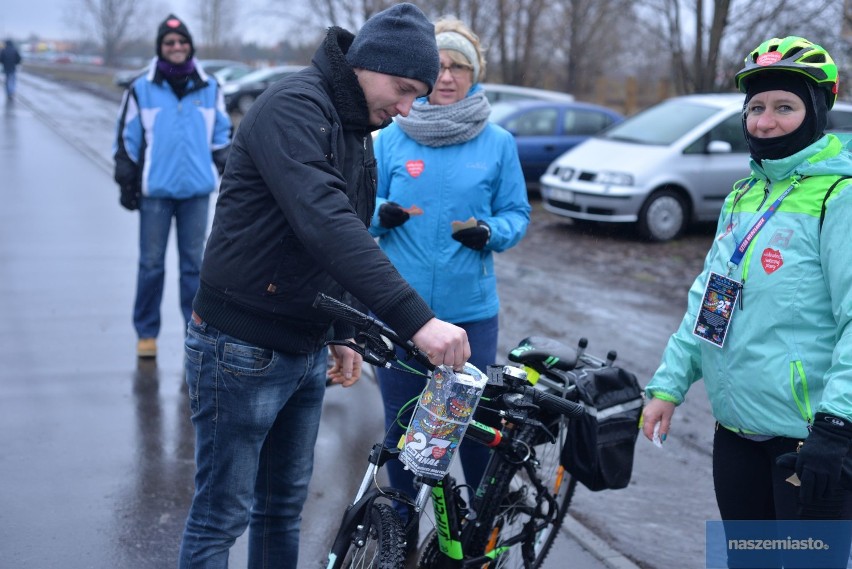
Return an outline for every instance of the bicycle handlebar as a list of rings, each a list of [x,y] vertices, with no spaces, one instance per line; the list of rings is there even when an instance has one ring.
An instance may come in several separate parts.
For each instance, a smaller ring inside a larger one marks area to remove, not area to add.
[[[313,307],[350,324],[376,342],[381,342],[380,336],[384,336],[394,344],[405,350],[407,354],[425,366],[428,370],[433,371],[436,367],[423,352],[416,347],[413,342],[403,340],[392,330],[376,319],[371,317],[344,303],[322,293],[318,293],[313,303]]]
[[[576,418],[585,415],[585,408],[581,405],[577,403],[544,391],[530,387],[529,390],[532,394],[533,402],[548,411],[566,416],[570,418]]]
[[[392,330],[376,319],[371,317],[348,305],[322,293],[318,293],[313,304],[314,307],[348,323],[375,342],[381,342],[380,336],[384,336],[394,344],[405,350],[408,354],[432,371],[437,367],[430,362],[427,356],[422,352],[410,341],[403,340]],[[528,385],[521,384],[511,391],[523,395],[529,395],[534,404],[550,412],[576,418],[582,416],[585,412],[584,406],[553,394],[548,393]]]

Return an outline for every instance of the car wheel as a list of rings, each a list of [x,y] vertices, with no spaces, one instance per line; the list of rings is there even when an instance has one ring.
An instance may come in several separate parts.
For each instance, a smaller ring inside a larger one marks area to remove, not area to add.
[[[639,233],[644,237],[653,241],[667,241],[678,237],[686,227],[687,219],[687,208],[684,198],[675,191],[668,189],[655,191],[646,201],[639,212],[638,227]]]
[[[244,95],[238,99],[237,104],[237,108],[241,114],[245,115],[253,104],[257,97],[250,95]]]

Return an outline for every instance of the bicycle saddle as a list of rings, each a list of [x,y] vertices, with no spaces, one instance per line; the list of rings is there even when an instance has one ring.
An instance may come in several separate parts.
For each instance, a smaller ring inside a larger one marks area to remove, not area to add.
[[[578,359],[577,351],[556,340],[550,338],[537,336],[531,336],[522,340],[517,347],[511,350],[509,354],[509,360],[518,363],[529,366],[536,370],[551,369],[570,371],[576,367]]]

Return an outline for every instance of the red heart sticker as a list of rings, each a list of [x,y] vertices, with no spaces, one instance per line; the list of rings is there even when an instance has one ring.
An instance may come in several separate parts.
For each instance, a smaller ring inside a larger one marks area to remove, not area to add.
[[[432,454],[433,458],[437,459],[441,459],[446,453],[446,449],[437,447],[433,447],[432,450]]]
[[[772,65],[783,58],[783,53],[776,51],[772,51],[761,54],[756,60],[756,64],[762,66]]]
[[[422,160],[410,160],[406,162],[406,169],[411,176],[415,178],[419,176],[423,172],[425,165]]]
[[[761,258],[761,263],[766,273],[770,274],[774,272],[783,265],[783,259],[780,251],[768,248],[763,251]]]

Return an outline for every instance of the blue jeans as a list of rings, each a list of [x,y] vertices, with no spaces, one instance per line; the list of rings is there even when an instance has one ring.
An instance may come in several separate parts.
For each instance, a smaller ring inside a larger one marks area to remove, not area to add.
[[[142,197],[140,205],[140,249],[134,317],[134,326],[139,338],[155,338],[159,335],[161,321],[160,308],[164,288],[165,260],[172,218],[175,220],[179,261],[180,304],[184,322],[188,323],[192,310],[192,302],[199,286],[199,277],[206,235],[208,217],[209,195],[186,199],[174,199]]]
[[[16,72],[15,72],[5,74],[5,87],[7,98],[11,99],[14,95],[16,90]]]
[[[186,523],[180,553],[179,568],[225,568],[228,564],[229,549],[240,535],[249,527],[249,568],[297,567],[301,514],[313,468],[314,449],[320,422],[327,367],[327,348],[311,354],[286,354],[249,344],[219,331],[194,317],[189,323],[185,346],[185,366],[192,420],[196,435],[195,457],[196,463],[195,492]]]
[[[426,380],[418,376],[393,369],[379,368],[377,374],[384,406],[386,435],[385,444],[395,448],[405,429],[397,423],[397,416],[400,410],[409,400],[417,398],[425,386]],[[469,362],[485,373],[488,365],[496,363],[496,357],[498,334],[498,315],[485,320],[469,323],[455,323],[467,331],[472,354]],[[491,451],[486,447],[472,440],[464,440],[459,449],[461,463],[466,482],[475,489],[483,476]],[[386,468],[391,486],[407,493],[414,499],[414,476],[410,470],[405,470],[401,462],[394,460],[387,463]],[[400,417],[399,422],[407,426],[414,408],[412,404],[410,409]],[[403,507],[398,509],[405,518],[407,510]],[[476,419],[485,422],[482,418],[478,411]],[[417,363],[412,367],[420,367]]]

